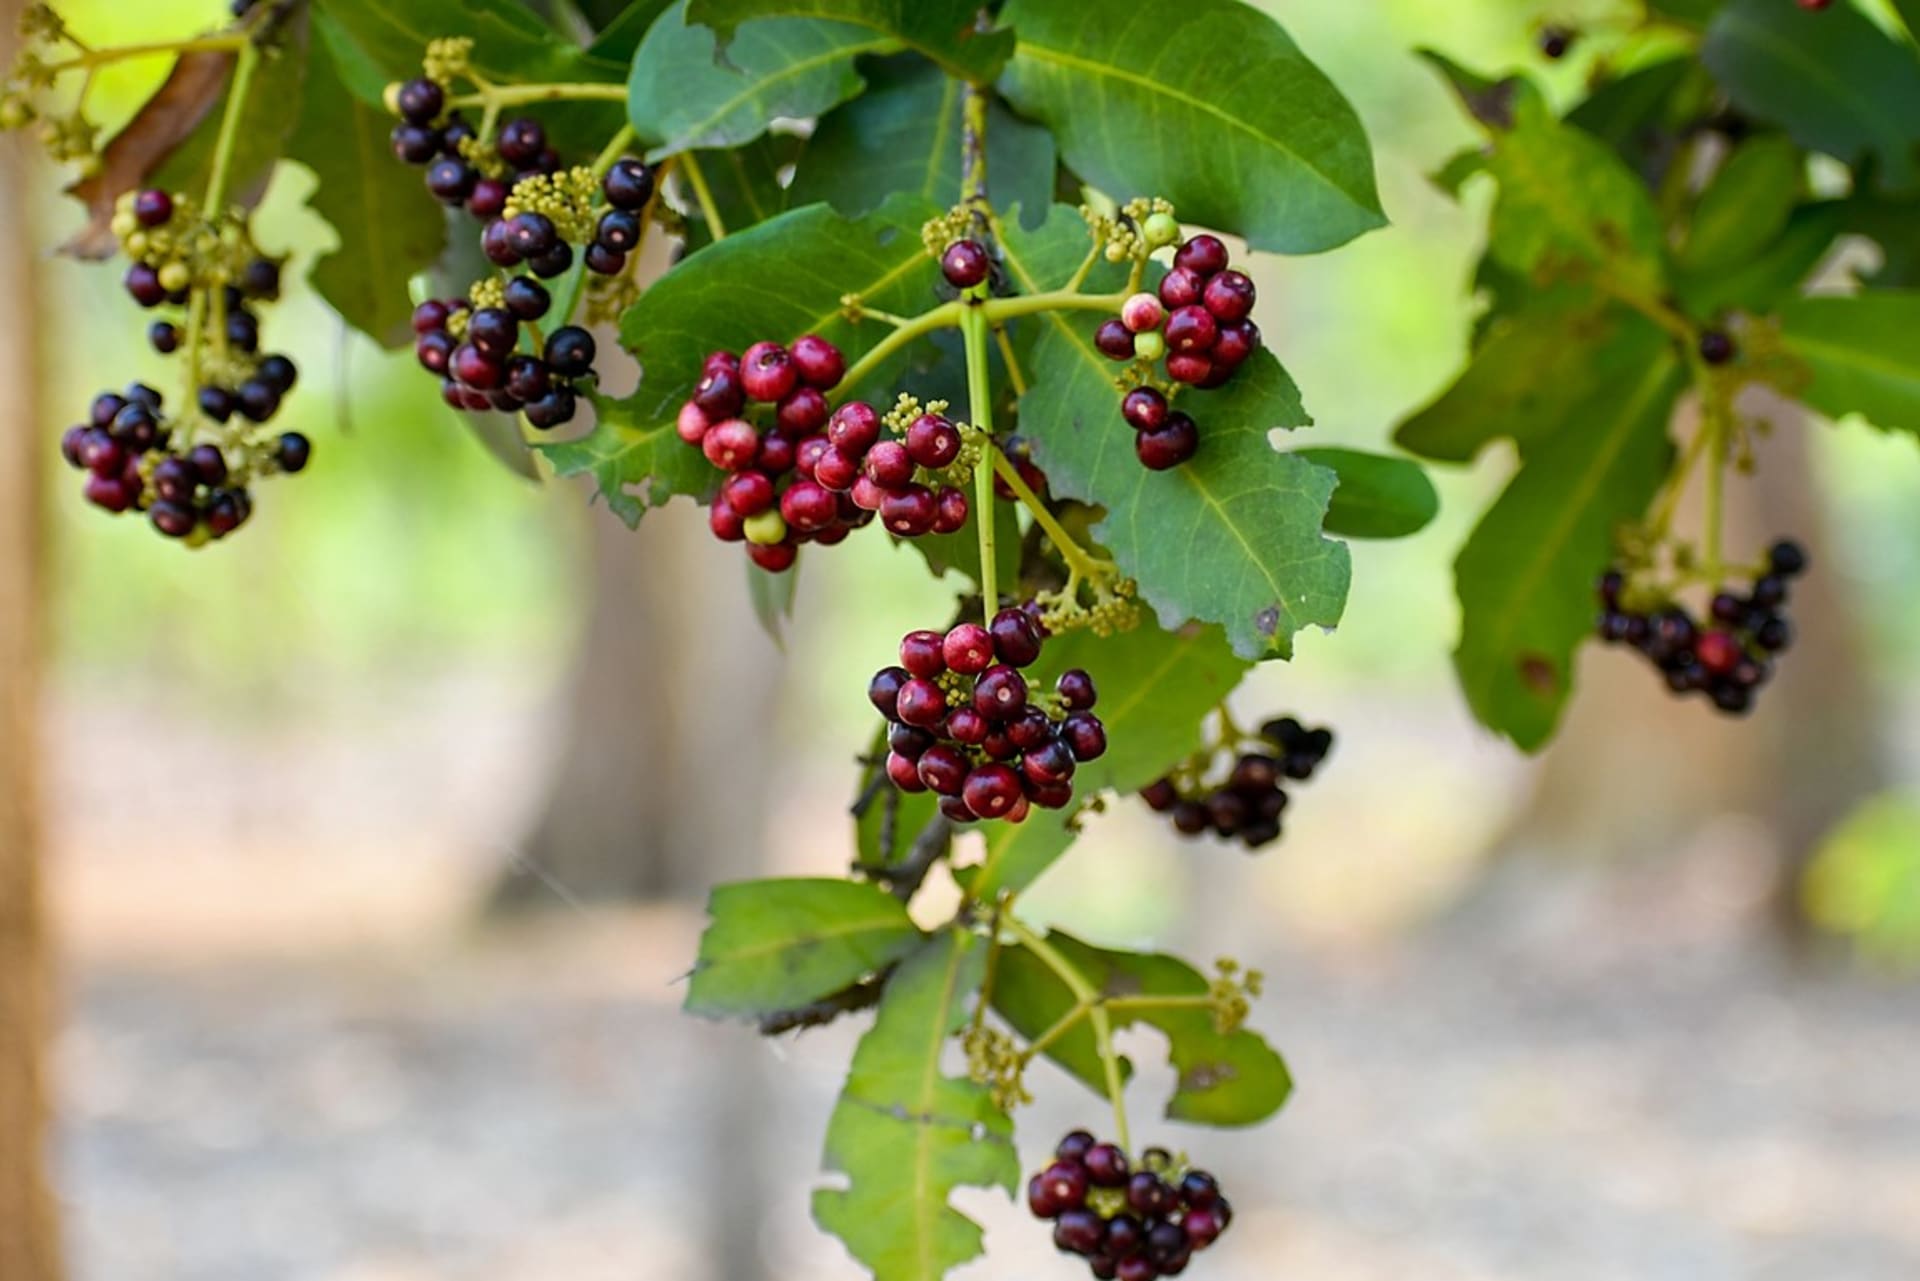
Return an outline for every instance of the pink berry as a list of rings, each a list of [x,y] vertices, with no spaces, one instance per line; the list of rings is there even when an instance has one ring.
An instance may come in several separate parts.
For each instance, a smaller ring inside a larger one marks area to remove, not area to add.
[[[914,464],[904,445],[897,441],[889,440],[876,443],[867,453],[865,461],[865,473],[877,484],[888,490],[897,490],[911,481],[914,470]]]
[[[689,400],[682,405],[676,420],[676,432],[684,442],[694,445],[700,444],[710,425],[710,421],[695,402]]]
[[[1120,313],[1123,325],[1131,332],[1137,333],[1158,328],[1167,316],[1164,306],[1154,294],[1142,291],[1133,295],[1124,302]]]
[[[702,441],[703,453],[713,465],[727,471],[740,471],[751,465],[757,453],[760,441],[752,425],[740,419],[729,419],[711,426]]]
[[[827,436],[833,443],[851,456],[860,457],[878,440],[880,429],[880,418],[872,406],[864,402],[852,401],[842,406],[832,414],[827,426]]]

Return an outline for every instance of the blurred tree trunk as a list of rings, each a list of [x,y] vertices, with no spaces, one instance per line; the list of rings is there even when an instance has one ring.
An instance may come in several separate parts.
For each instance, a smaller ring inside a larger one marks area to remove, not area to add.
[[[1792,935],[1803,928],[1796,881],[1823,834],[1886,779],[1876,701],[1865,680],[1859,635],[1838,579],[1832,574],[1811,467],[1808,433],[1825,429],[1782,404],[1749,403],[1777,423],[1759,449],[1758,473],[1729,485],[1728,553],[1743,560],[1783,534],[1801,539],[1813,553],[1814,571],[1796,585],[1789,615],[1796,629],[1795,645],[1749,719],[1722,718],[1696,699],[1674,700],[1636,654],[1589,648],[1566,723],[1543,763],[1532,798],[1501,841],[1498,852],[1615,859],[1678,849],[1698,833],[1703,819],[1729,813],[1750,817],[1764,828],[1772,857],[1777,921]],[[1678,527],[1690,529],[1699,512],[1683,509]]]
[[[0,1277],[10,1281],[56,1281],[63,1275],[58,1224],[44,1169],[49,1130],[45,1054],[50,1028],[50,949],[43,912],[37,794],[38,748],[37,709],[42,612],[39,485],[42,479],[41,424],[33,397],[38,382],[33,265],[23,149],[18,138],[0,138],[0,278],[14,283],[0,310],[0,483]],[[0,65],[10,64],[20,0],[0,0]]]

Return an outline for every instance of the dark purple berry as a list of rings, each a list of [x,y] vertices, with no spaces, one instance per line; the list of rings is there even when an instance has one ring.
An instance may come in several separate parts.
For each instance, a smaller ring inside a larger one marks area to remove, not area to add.
[[[979,242],[971,239],[963,239],[954,242],[947,247],[941,258],[941,269],[947,281],[957,289],[967,289],[977,286],[987,279],[991,268],[991,261],[987,251]]]
[[[445,96],[441,85],[430,79],[421,77],[404,82],[396,96],[396,104],[401,117],[412,125],[427,125],[436,121],[445,107]]]
[[[276,449],[276,459],[281,470],[289,474],[301,472],[309,463],[312,451],[310,442],[306,436],[297,432],[285,432],[278,438]]]
[[[603,179],[602,185],[609,204],[614,208],[636,212],[642,210],[653,196],[655,183],[653,173],[642,161],[629,157],[624,157],[614,163]]]
[[[522,117],[508,122],[500,131],[497,141],[497,149],[501,157],[516,168],[526,169],[538,164],[547,145],[545,130],[537,120]]]
[[[566,378],[584,377],[592,373],[597,347],[592,334],[580,326],[566,326],[555,331],[548,339],[545,351],[545,360],[556,375]]]

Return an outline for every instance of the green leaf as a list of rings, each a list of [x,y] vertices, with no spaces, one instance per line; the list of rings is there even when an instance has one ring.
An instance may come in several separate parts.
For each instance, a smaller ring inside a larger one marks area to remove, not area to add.
[[[701,250],[649,288],[621,320],[622,343],[639,358],[646,376],[632,398],[606,405],[601,426],[583,440],[543,448],[561,474],[594,473],[612,507],[630,523],[674,494],[706,495],[720,477],[699,452],[679,440],[673,427],[679,408],[697,382],[705,355],[718,347],[738,351],[757,340],[818,333],[839,345],[851,363],[889,331],[877,321],[854,325],[842,317],[841,296],[856,293],[874,308],[899,313],[917,312],[932,298],[938,267],[923,250],[918,230],[937,210],[915,199],[898,196],[874,213],[857,220],[844,219],[822,204],[792,210]],[[864,392],[888,401],[887,369],[881,369]]]
[[[592,56],[618,62],[629,62],[649,30],[669,6],[671,0],[633,0],[632,4],[621,0],[590,0],[589,4],[583,5],[583,11],[594,24],[598,32],[588,51]]]
[[[799,573],[797,567],[781,573],[771,573],[748,561],[747,568],[749,598],[756,617],[762,628],[778,647],[783,645],[784,627],[792,618]]]
[[[1493,440],[1509,437],[1525,449],[1566,429],[1597,393],[1634,375],[1651,346],[1648,322],[1623,308],[1598,303],[1587,290],[1564,288],[1530,293],[1515,309],[1494,314],[1462,373],[1436,399],[1403,422],[1395,432],[1395,442],[1417,456],[1441,462],[1467,463]]]
[[[962,85],[917,57],[905,55],[868,64],[869,90],[822,117],[798,162],[791,191],[795,205],[825,199],[844,214],[857,215],[876,207],[888,193],[906,190],[942,206],[957,202],[960,195]],[[987,172],[994,203],[1003,210],[1018,206],[1032,217],[1043,217],[1051,200],[1057,158],[1049,133],[1009,112],[995,95],[988,103]]]
[[[300,124],[310,53],[309,21],[304,13],[295,14],[286,25],[277,52],[265,56],[250,85],[228,167],[228,190],[233,201],[251,205],[262,195],[289,137]],[[231,90],[231,79],[193,131],[146,183],[170,191],[205,192],[211,177],[213,158]],[[382,160],[392,164],[389,153]]]
[[[689,153],[707,181],[716,209],[730,235],[786,212],[792,203],[789,192],[781,184],[782,169],[791,164],[805,144],[805,140],[788,134],[766,134],[740,146],[727,149]],[[697,206],[688,215],[688,253],[692,253],[713,243],[702,209]]]
[[[1879,289],[1920,287],[1920,199],[1892,199],[1876,193],[1857,191],[1840,204],[1844,214],[1844,231],[1870,238],[1881,248],[1881,264],[1870,276],[1857,272],[1869,287]]]
[[[415,171],[393,163],[388,145],[391,118],[354,98],[345,87],[330,40],[322,39],[312,53],[300,126],[288,144],[287,157],[309,167],[319,181],[309,202],[337,231],[341,244],[320,259],[310,275],[315,289],[348,323],[389,349],[411,342],[411,304],[403,282],[432,265],[446,247],[447,225],[441,209],[423,193]],[[333,23],[322,13],[315,20],[323,31]]]
[[[953,76],[978,83],[990,82],[1013,47],[1014,33],[1006,30],[977,31],[975,24],[981,8],[977,0],[690,0],[687,21],[714,27],[725,41],[737,26],[753,19],[780,16],[810,17],[854,24],[887,36],[933,60]]]
[[[1020,1174],[1010,1120],[981,1085],[942,1072],[942,1050],[967,1017],[968,1002],[983,980],[985,951],[976,935],[947,929],[903,963],[888,984],[874,1026],[862,1037],[828,1128],[824,1161],[827,1170],[846,1175],[847,1188],[819,1188],[812,1199],[815,1218],[871,1270],[875,1281],[933,1281],[981,1252],[981,1228],[949,1205],[950,1194],[960,1186],[999,1187],[1012,1194]]]
[[[1251,665],[1234,655],[1219,627],[1193,625],[1170,633],[1144,622],[1132,630],[1103,638],[1084,630],[1067,633],[1048,642],[1035,677],[1048,683],[1065,670],[1082,668],[1092,676],[1100,696],[1097,711],[1107,730],[1109,749],[1102,757],[1078,767],[1075,792],[1083,798],[1102,788],[1128,794],[1163,776],[1171,765],[1199,748],[1202,719],[1237,686]]]
[[[1871,156],[1888,186],[1903,189],[1919,178],[1914,145],[1920,142],[1920,61],[1911,47],[1899,43],[1850,4],[1837,4],[1817,12],[1768,0],[1731,0],[1709,26],[1699,55],[1740,112],[1783,127],[1801,144],[1853,164]]]
[[[1763,135],[1744,141],[1733,150],[1699,198],[1692,215],[1685,239],[1676,255],[1677,269],[1706,274],[1740,267],[1776,240],[1785,228],[1804,192],[1806,159],[1799,147],[1783,135]]]
[[[771,18],[745,23],[736,31],[722,59],[713,30],[684,23],[685,0],[679,0],[650,30],[633,59],[629,83],[628,118],[654,161],[691,149],[730,147],[763,136],[777,117],[812,117],[861,92],[865,82],[853,66],[856,56],[895,49],[897,43],[864,27],[805,18]]]
[[[1487,170],[1499,185],[1499,196],[1490,219],[1489,252],[1499,263],[1538,282],[1606,276],[1618,289],[1656,299],[1663,291],[1661,222],[1642,183],[1605,144],[1582,130],[1555,119],[1542,101],[1525,95],[1515,104],[1513,128],[1496,132]]]
[[[1097,315],[1056,312],[1037,318],[1040,332],[1031,357],[1032,386],[1020,404],[1021,427],[1057,494],[1104,507],[1107,514],[1093,530],[1169,630],[1195,619],[1223,624],[1236,653],[1248,658],[1289,655],[1292,635],[1305,625],[1333,626],[1341,615],[1350,576],[1347,548],[1320,533],[1335,481],[1331,472],[1272,448],[1269,430],[1309,423],[1292,381],[1268,352],[1257,353],[1228,387],[1181,400],[1200,423],[1201,443],[1195,459],[1168,472],[1151,472],[1136,460],[1131,431],[1118,414],[1113,365],[1091,345]],[[1060,206],[1037,233],[1008,228],[1003,244],[1009,273],[1023,293],[1061,282],[1085,253],[1079,214]]]
[[[980,864],[957,871],[955,877],[973,900],[992,903],[1003,891],[1019,892],[1032,884],[1066,853],[1079,834],[1067,825],[1065,813],[1035,808],[1022,823],[993,822],[981,825],[985,839],[985,854]]]
[[[1321,448],[1292,451],[1315,465],[1332,470],[1339,479],[1324,521],[1327,531],[1350,539],[1393,539],[1407,537],[1426,527],[1439,512],[1438,493],[1422,468],[1412,460],[1341,448]]]
[[[715,887],[708,904],[711,920],[702,937],[685,1004],[688,1012],[708,1017],[758,1017],[803,1006],[847,987],[916,951],[923,938],[898,900],[875,885],[860,881],[792,878],[748,881]]]
[[[1291,1092],[1291,1079],[1283,1059],[1258,1034],[1244,1029],[1220,1033],[1208,1008],[1174,1008],[1133,1011],[1121,1007],[1110,1012],[1115,1030],[1144,1022],[1166,1035],[1178,1082],[1165,1114],[1172,1120],[1224,1127],[1253,1125],[1275,1114]],[[1203,996],[1210,990],[1207,978],[1185,962],[1166,954],[1141,954],[1097,948],[1055,930],[1047,939],[1104,997]],[[1002,951],[992,993],[994,1009],[1027,1040],[1040,1036],[1075,1005],[1072,993],[1053,971],[1022,946]],[[1054,1041],[1044,1053],[1096,1092],[1105,1095],[1104,1075],[1091,1029],[1084,1021]],[[1131,1063],[1123,1060],[1123,1076],[1131,1076]]]
[[[697,449],[687,446],[676,434],[672,419],[640,418],[632,401],[615,401],[595,395],[596,423],[586,435],[566,441],[538,443],[536,447],[560,477],[592,475],[609,508],[630,527],[636,527],[647,509],[665,504],[675,494],[703,498],[716,487],[719,474]]]
[[[952,534],[931,534],[904,540],[895,539],[921,554],[936,577],[957,572],[977,587],[981,583],[978,526],[971,522]],[[1019,546],[1021,537],[1017,504],[996,498],[994,509],[997,572],[1004,581],[1011,567],[1007,562]],[[974,494],[969,487],[969,499],[974,501]]]
[[[1531,752],[1549,738],[1571,687],[1573,651],[1590,632],[1594,613],[1593,583],[1610,558],[1616,527],[1642,516],[1667,473],[1672,451],[1666,428],[1684,378],[1678,356],[1658,331],[1649,326],[1646,355],[1629,380],[1605,387],[1571,420],[1578,428],[1557,432],[1528,451],[1523,466],[1479,524],[1455,563],[1463,630],[1454,661],[1468,700],[1478,719]]]
[[[1016,109],[1052,129],[1068,167],[1118,199],[1157,194],[1173,201],[1184,219],[1244,236],[1253,248],[1306,254],[1330,249],[1385,223],[1376,191],[1370,147],[1357,116],[1337,89],[1271,17],[1237,0],[1184,0],[1175,19],[1153,4],[1102,5],[1073,0],[1010,0],[1002,14],[1020,38],[1000,86]]]
[[[1712,90],[1711,82],[1692,56],[1677,56],[1638,68],[1603,83],[1566,114],[1565,121],[1607,142],[1645,178],[1662,169],[1673,153],[1677,132],[1685,126],[1688,114],[1699,110],[1701,97]]]
[[[1710,322],[1726,311],[1770,312],[1797,293],[1827,257],[1848,222],[1846,202],[1828,201],[1800,206],[1792,212],[1779,236],[1751,257],[1724,269],[1675,273],[1674,294],[1689,315]]]
[[[1806,381],[1793,389],[1799,399],[1830,418],[1838,419],[1857,412],[1879,428],[1920,434],[1920,291],[1873,291],[1851,297],[1825,296],[1800,299],[1781,309],[1780,338],[1783,349],[1806,368]]]

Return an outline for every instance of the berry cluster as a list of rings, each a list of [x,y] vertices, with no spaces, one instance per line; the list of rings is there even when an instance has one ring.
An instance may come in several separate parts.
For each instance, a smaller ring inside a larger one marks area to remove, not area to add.
[[[1060,1142],[1054,1162],[1030,1179],[1027,1189],[1028,1207],[1036,1217],[1054,1222],[1054,1241],[1059,1250],[1086,1258],[1094,1278],[1146,1281],[1183,1274],[1194,1252],[1210,1247],[1231,1223],[1232,1210],[1213,1176],[1199,1169],[1181,1170],[1166,1150],[1152,1147],[1142,1154],[1139,1171],[1131,1170],[1126,1154],[1114,1143],[1099,1143],[1086,1131],[1073,1131]]]
[[[1599,580],[1598,591],[1603,608],[1596,628],[1603,642],[1633,646],[1663,673],[1670,689],[1676,694],[1703,693],[1720,711],[1737,715],[1750,712],[1758,689],[1772,676],[1772,658],[1790,648],[1793,628],[1782,610],[1788,600],[1790,580],[1806,571],[1807,555],[1797,542],[1780,540],[1769,549],[1766,572],[1758,575],[1745,595],[1722,589],[1713,596],[1707,620],[1698,620],[1681,604],[1670,599],[1649,610],[1632,608],[1627,575],[1611,569]]]
[[[1281,717],[1262,724],[1257,742],[1245,745],[1223,777],[1213,784],[1202,780],[1204,769],[1177,771],[1150,784],[1139,793],[1153,811],[1169,814],[1173,826],[1184,835],[1195,836],[1207,832],[1241,841],[1251,851],[1278,841],[1282,831],[1281,817],[1288,802],[1285,782],[1309,780],[1328,755],[1333,743],[1332,731],[1324,727],[1307,729],[1294,717]]]
[[[1057,810],[1071,802],[1076,765],[1099,758],[1108,747],[1104,726],[1093,710],[1098,698],[1091,677],[1077,668],[1059,676],[1053,694],[1035,694],[1019,670],[1039,659],[1044,632],[1027,609],[1011,608],[999,612],[988,626],[962,622],[943,634],[928,630],[909,633],[900,644],[901,664],[878,671],[868,689],[872,703],[892,724],[885,772],[900,791],[938,793],[942,813],[957,824],[982,819],[1025,820],[1031,804]]]
[[[530,425],[545,431],[571,421],[577,410],[576,382],[593,378],[597,344],[590,331],[576,325],[561,326],[540,343],[534,326],[552,306],[548,290],[535,279],[521,275],[491,289],[484,285],[476,290],[488,305],[476,306],[470,299],[430,300],[419,305],[413,315],[417,357],[422,367],[442,377],[442,399],[455,410],[524,413]],[[520,351],[524,340],[532,350]]]
[[[679,436],[729,476],[709,510],[710,529],[723,541],[746,541],[755,564],[776,573],[792,566],[800,543],[836,544],[878,515],[884,527],[900,538],[956,532],[966,524],[971,509],[964,491],[952,482],[970,466],[962,431],[933,405],[926,413],[904,397],[901,409],[884,416],[867,402],[851,401],[831,411],[825,395],[840,383],[847,365],[838,347],[815,335],[805,335],[788,346],[769,341],[752,344],[740,356],[722,350],[707,357],[702,378],[676,418]]]
[[[1171,408],[1170,398],[1180,385],[1209,390],[1224,385],[1261,344],[1261,334],[1251,315],[1257,293],[1249,277],[1228,267],[1228,249],[1218,238],[1204,233],[1190,238],[1175,251],[1173,268],[1162,279],[1156,293],[1141,292],[1126,299],[1119,317],[1104,322],[1095,333],[1095,347],[1112,360],[1133,363],[1132,386],[1122,395],[1121,415],[1136,432],[1135,451],[1141,462],[1152,470],[1169,470],[1193,457],[1199,445],[1198,427],[1189,415]],[[1153,382],[1152,365],[1164,359],[1165,387]]]

